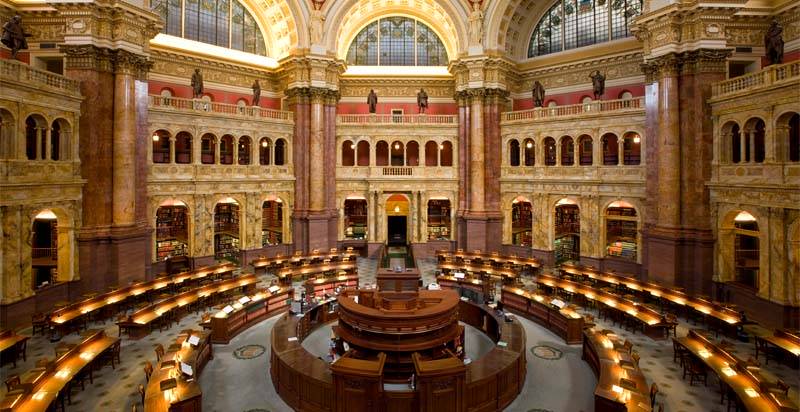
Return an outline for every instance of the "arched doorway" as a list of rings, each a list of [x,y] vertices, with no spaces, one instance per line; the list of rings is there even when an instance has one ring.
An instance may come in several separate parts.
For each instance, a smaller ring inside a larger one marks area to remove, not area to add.
[[[214,251],[216,259],[238,260],[238,256],[240,248],[240,227],[239,223],[240,213],[239,211],[240,207],[236,200],[229,197],[221,200],[216,204],[214,211],[214,224],[215,228],[214,241]]]
[[[758,289],[758,280],[760,264],[759,228],[756,218],[748,212],[743,211],[738,213],[734,219],[734,281],[738,283],[754,289]]]
[[[32,263],[32,270],[33,288],[36,289],[42,286],[55,283],[57,279],[58,267],[58,231],[57,216],[50,209],[45,209],[38,213],[35,217],[32,224],[32,241],[31,245]]]
[[[179,256],[188,256],[188,235],[189,231],[188,226],[189,218],[188,207],[184,202],[176,200],[168,200],[161,203],[156,212],[156,248],[155,261],[162,261]]]
[[[432,198],[428,201],[427,220],[427,224],[428,240],[450,240],[452,231],[451,220],[451,204],[449,199],[443,198]]]
[[[529,200],[523,196],[519,196],[512,201],[511,227],[512,233],[512,244],[520,246],[532,246],[532,206]]]
[[[580,227],[579,208],[576,202],[570,199],[565,198],[558,201],[555,208],[555,222],[554,251],[556,263],[573,260],[576,261],[580,259]]]
[[[363,240],[367,238],[368,232],[368,214],[367,201],[363,197],[357,196],[349,196],[344,203],[344,238],[349,239]]]
[[[278,245],[283,242],[283,202],[279,197],[263,202],[262,207],[262,247]]]
[[[407,222],[409,214],[409,201],[407,197],[401,194],[393,194],[386,200],[387,230],[387,242],[389,246],[403,246],[407,245],[408,234],[407,233]]]

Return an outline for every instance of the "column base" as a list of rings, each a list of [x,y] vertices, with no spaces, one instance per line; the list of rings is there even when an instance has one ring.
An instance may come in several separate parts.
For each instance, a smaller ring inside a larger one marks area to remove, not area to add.
[[[458,219],[458,247],[469,251],[476,250],[480,250],[488,252],[493,251],[500,251],[502,248],[502,215],[493,213],[470,213],[468,212]]]
[[[148,228],[141,226],[131,226],[127,227],[97,228],[80,231],[78,238],[80,277],[86,287],[95,292],[102,293],[106,291],[109,286],[120,286],[125,285],[134,280],[143,280],[150,277],[150,244],[152,233]]]
[[[308,253],[314,249],[327,250],[337,246],[338,220],[338,214],[335,212],[324,211],[322,212],[308,212],[299,217],[293,218],[294,232],[294,250]]]
[[[712,292],[714,240],[711,231],[705,230],[692,230],[655,227],[643,230],[643,240],[644,250],[642,270],[644,279],[666,286],[676,286],[684,288],[687,293],[708,295]]]

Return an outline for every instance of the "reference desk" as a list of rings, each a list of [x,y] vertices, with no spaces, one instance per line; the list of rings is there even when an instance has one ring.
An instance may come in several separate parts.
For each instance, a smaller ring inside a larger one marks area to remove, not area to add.
[[[631,354],[624,350],[620,339],[613,334],[605,334],[594,329],[584,330],[583,353],[582,358],[590,365],[599,379],[595,391],[595,412],[648,412],[652,410],[647,381],[641,370],[631,357]]]
[[[691,296],[677,290],[652,283],[640,281],[630,277],[608,272],[600,272],[588,267],[573,265],[561,265],[561,271],[572,275],[586,278],[614,286],[622,285],[633,291],[640,292],[646,292],[663,302],[668,302],[673,305],[695,311],[708,319],[714,319],[720,324],[732,330],[742,322],[741,315],[737,312],[701,298]]]
[[[576,308],[566,305],[560,308],[556,306],[551,302],[559,302],[555,297],[528,291],[514,287],[503,287],[501,294],[501,300],[506,310],[511,310],[544,326],[561,337],[568,344],[580,344],[583,339],[583,329],[584,321],[582,316],[577,312]]]
[[[90,330],[85,332],[83,340],[78,344],[46,367],[32,369],[21,376],[22,391],[11,391],[0,403],[0,411],[28,412],[39,411],[47,411],[63,390],[68,390],[69,384],[75,376],[89,372],[96,367],[95,363],[104,354],[120,342],[118,338],[106,336],[102,330]]]
[[[687,350],[689,354],[702,362],[719,377],[720,381],[730,389],[738,398],[741,405],[748,411],[754,412],[791,411],[797,411],[798,407],[781,391],[770,391],[776,386],[776,382],[770,382],[760,374],[758,368],[747,366],[746,363],[710,340],[703,332],[693,329],[687,336],[679,338],[673,338],[674,342]]]
[[[155,291],[162,290],[170,286],[212,278],[224,277],[232,273],[237,267],[231,263],[204,267],[196,270],[180,273],[170,277],[160,277],[150,281],[137,283],[97,296],[74,303],[51,313],[49,317],[49,323],[57,328],[62,335],[73,328],[76,323],[84,323],[86,317],[110,307],[115,313],[117,306],[129,299]]]
[[[180,294],[174,295],[162,301],[136,311],[125,320],[116,323],[123,329],[127,330],[131,338],[139,338],[151,332],[153,322],[160,319],[164,315],[183,308],[195,303],[202,299],[210,299],[222,293],[239,288],[245,292],[253,290],[258,280],[254,274],[247,274],[237,277],[211,283]]]
[[[155,368],[146,385],[145,391],[144,412],[200,412],[202,408],[202,394],[198,378],[207,361],[213,358],[212,347],[210,340],[210,334],[206,332],[192,331],[192,333],[179,335],[175,344],[171,345]],[[191,371],[191,376],[185,375],[182,371],[187,365]],[[196,345],[189,343],[194,339],[198,340]]]
[[[227,305],[210,319],[211,331],[211,343],[226,344],[240,332],[265,319],[290,308],[289,302],[293,299],[294,289],[290,287],[275,287],[269,290],[263,290],[249,296],[243,297]]]

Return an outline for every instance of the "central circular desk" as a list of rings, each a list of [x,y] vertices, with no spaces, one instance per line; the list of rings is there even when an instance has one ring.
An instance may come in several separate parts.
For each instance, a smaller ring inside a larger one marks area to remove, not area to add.
[[[364,301],[372,295],[366,291],[349,291],[337,300],[331,299],[310,309],[301,316],[289,313],[277,321],[272,332],[270,374],[277,392],[286,403],[296,411],[370,411],[374,410],[450,412],[475,411],[500,411],[510,404],[522,389],[526,375],[525,332],[518,320],[505,321],[489,307],[462,300],[450,292],[439,294],[420,291],[414,305],[417,309],[397,309],[397,305],[412,305],[407,297],[394,295],[382,296],[378,308],[371,308],[376,304]],[[496,344],[486,355],[465,365],[460,358],[430,352],[437,346],[442,347],[462,333],[463,327],[458,325],[458,320],[477,328],[493,340]],[[338,334],[346,341],[350,338],[355,342],[346,354],[330,365],[302,347],[303,339],[318,327],[339,318]],[[413,368],[415,386],[392,384],[392,378],[399,376],[408,364]],[[398,361],[402,367],[390,371],[386,366]],[[403,336],[411,338],[409,345],[402,344]],[[393,306],[396,310],[381,310],[385,305]],[[423,342],[429,336],[433,342]],[[387,373],[391,376],[388,380],[383,377]]]

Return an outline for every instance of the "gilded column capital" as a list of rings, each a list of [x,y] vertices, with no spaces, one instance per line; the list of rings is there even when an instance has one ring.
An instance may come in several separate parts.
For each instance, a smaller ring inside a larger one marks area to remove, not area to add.
[[[309,103],[310,99],[310,92],[309,88],[305,87],[296,87],[285,90],[285,94],[287,99],[287,103],[291,106],[297,104],[305,104]]]
[[[681,72],[687,74],[710,73],[725,73],[727,68],[727,59],[732,53],[732,49],[700,49],[686,52],[681,56],[682,64],[682,68]]]
[[[677,76],[680,70],[681,59],[675,54],[672,53],[654,58],[647,61],[641,65],[642,70],[645,75],[647,84],[665,77],[672,77]]]
[[[117,50],[113,52],[113,68],[115,73],[128,74],[134,75],[138,79],[146,79],[149,71],[153,65],[153,62],[145,56],[123,50]]]
[[[111,50],[93,45],[89,44],[84,44],[80,45],[64,45],[60,46],[60,50],[66,57],[66,69],[93,70],[105,72],[114,72],[114,56]]]

